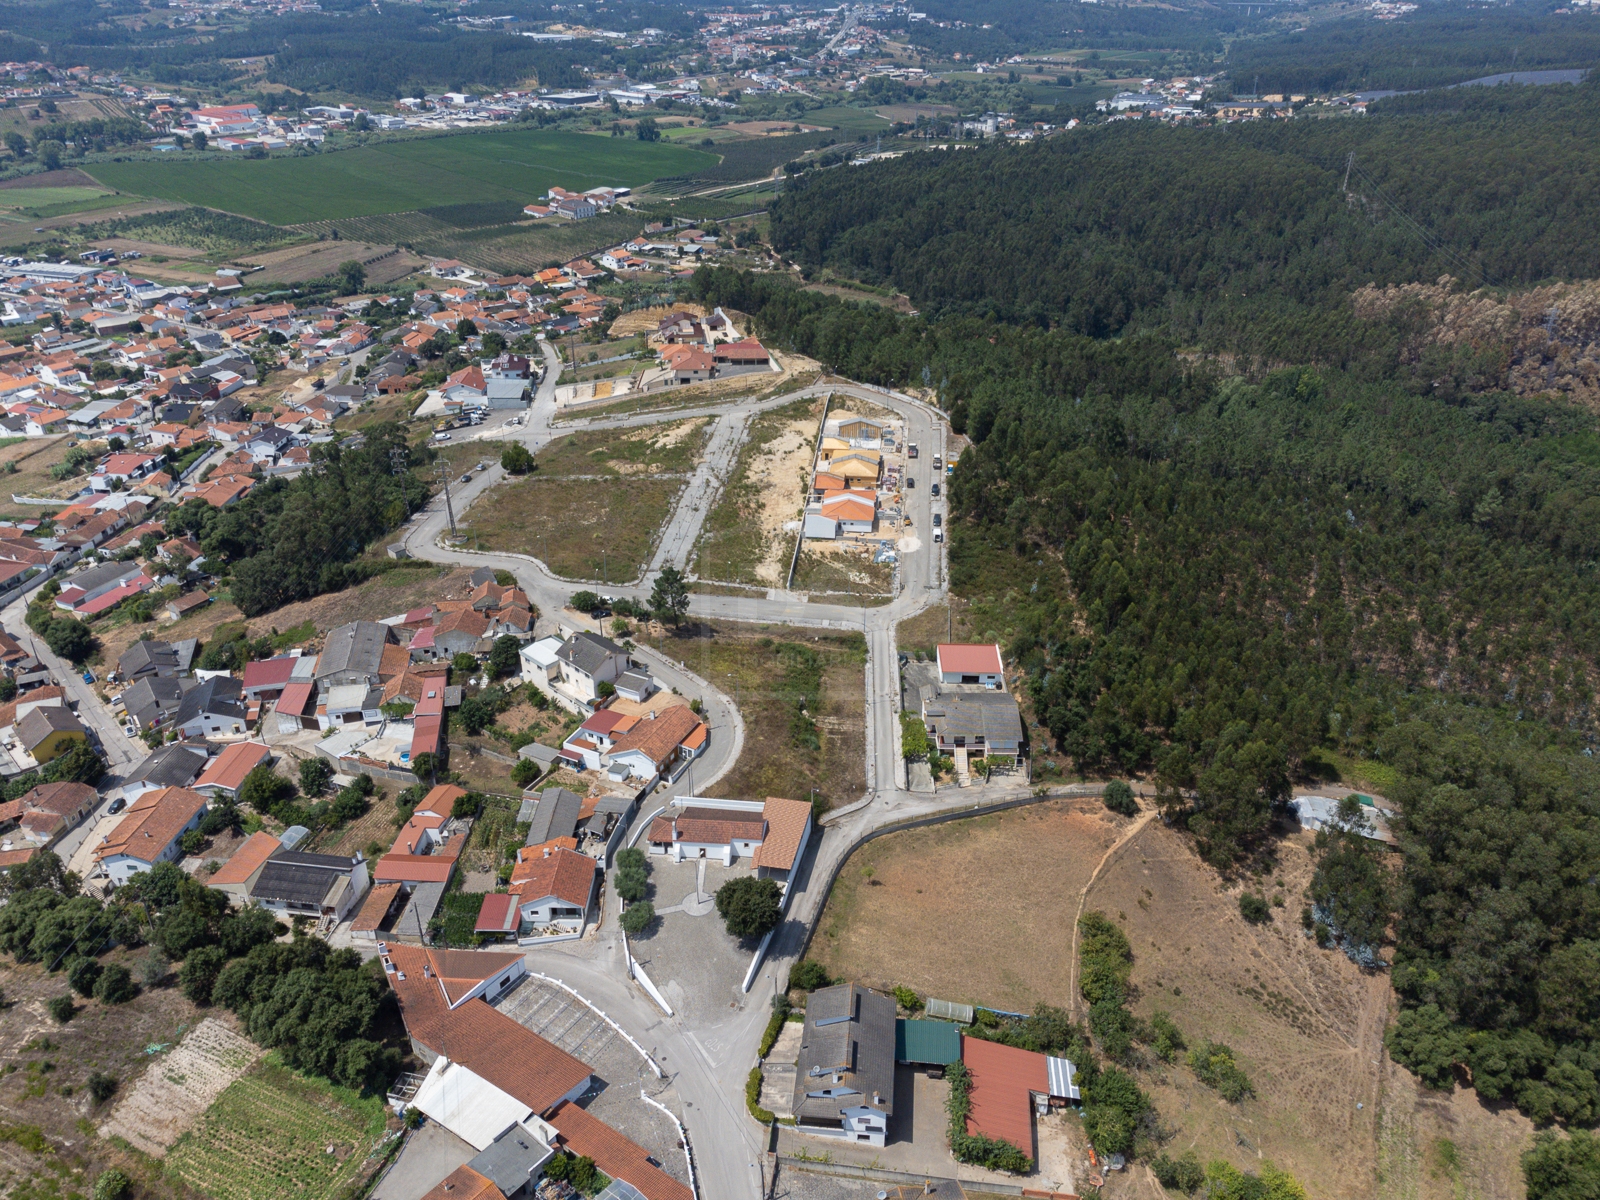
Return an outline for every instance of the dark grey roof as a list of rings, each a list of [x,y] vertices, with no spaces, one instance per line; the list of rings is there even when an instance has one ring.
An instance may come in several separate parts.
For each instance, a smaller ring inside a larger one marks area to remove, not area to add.
[[[187,674],[197,651],[199,643],[197,638],[189,638],[171,643],[171,647],[177,657],[178,670],[180,674]]]
[[[851,983],[814,991],[807,1000],[805,1021],[798,1058],[792,1110],[796,1116],[836,1122],[842,1110],[867,1104],[891,1115],[893,1110],[896,1001]]]
[[[474,570],[469,576],[469,584],[475,589],[486,583],[495,582],[494,569],[483,567]]]
[[[281,449],[294,441],[294,434],[284,428],[268,425],[252,437],[249,444],[265,444],[277,449]]]
[[[103,586],[120,582],[139,573],[142,568],[135,562],[117,562],[113,561],[94,566],[80,573],[67,577],[64,581],[65,588],[75,586],[87,591]]]
[[[239,680],[228,677],[213,677],[191,688],[183,696],[174,719],[175,724],[182,725],[198,717],[203,713],[210,713],[221,716],[244,718],[246,711],[241,701],[242,688]]]
[[[55,732],[68,731],[84,732],[83,727],[71,710],[61,706],[44,705],[33,708],[16,722],[16,733],[23,746],[30,750]]]
[[[521,1124],[513,1126],[466,1165],[487,1178],[503,1193],[511,1195],[528,1186],[532,1173],[552,1154],[544,1142],[531,1134]]]
[[[1014,750],[1022,744],[1023,730],[1015,699],[1009,693],[985,693],[943,694],[927,700],[924,705],[924,716],[946,740],[960,735],[970,740],[983,736],[986,747]]]
[[[528,743],[519,749],[518,753],[520,758],[532,760],[537,762],[547,769],[560,757],[560,751],[556,749],[537,743]]]
[[[281,851],[268,859],[250,893],[253,900],[273,900],[305,906],[322,904],[339,880],[348,876],[355,860],[346,857],[289,851]]]
[[[180,705],[184,689],[182,682],[174,677],[148,676],[137,681],[123,692],[123,701],[127,712],[145,725],[153,723],[156,718],[176,711]]]
[[[321,680],[336,674],[350,672],[371,676],[375,679],[380,667],[384,645],[394,640],[393,632],[390,627],[377,622],[355,621],[338,627],[329,632],[324,650],[318,662],[317,679]]]
[[[558,659],[591,676],[612,656],[623,655],[621,648],[607,638],[587,632],[574,633],[557,651]]]
[[[174,743],[157,749],[125,778],[124,784],[145,782],[160,787],[183,787],[193,782],[204,769],[207,759],[204,751],[196,747]]]
[[[648,689],[651,685],[651,677],[648,672],[630,669],[622,673],[615,682],[619,688],[627,687],[629,690],[640,691]]]
[[[544,790],[534,810],[525,844],[529,846],[537,845],[555,838],[573,836],[582,802],[581,798],[566,789],[557,787]]]
[[[365,399],[365,389],[361,386],[346,384],[323,388],[320,394],[323,398],[334,398],[354,402],[359,402]]]
[[[171,645],[163,641],[148,639],[136,642],[119,657],[117,669],[126,678],[145,671],[177,671],[177,656]]]

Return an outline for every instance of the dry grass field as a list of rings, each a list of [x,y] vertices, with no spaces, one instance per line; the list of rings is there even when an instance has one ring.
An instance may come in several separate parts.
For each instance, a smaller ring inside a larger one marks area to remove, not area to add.
[[[711,789],[715,795],[738,798],[776,796],[808,800],[814,787],[821,806],[832,807],[858,800],[865,789],[864,644],[859,634],[819,634],[816,630],[757,626],[741,623],[683,625],[680,635],[646,639],[702,676],[736,699],[745,725],[744,748],[732,771]],[[807,715],[816,727],[816,746],[812,748],[794,722],[797,672],[792,674],[778,647],[783,642],[813,649],[818,657],[816,680],[806,686]]]
[[[52,510],[43,506],[18,506],[11,502],[12,495],[34,497],[59,497],[63,508],[71,496],[84,487],[85,477],[81,474],[65,481],[56,481],[51,474],[51,468],[63,461],[69,443],[66,437],[27,438],[0,448],[0,490],[0,511],[12,515],[40,516]]]
[[[536,556],[562,578],[616,583],[635,579],[653,553],[674,501],[701,457],[709,423],[700,418],[632,431],[594,431],[557,439],[536,456],[537,470],[528,477],[503,483],[475,503],[463,528],[468,544],[479,549],[508,551]]]
[[[1237,1105],[1224,1102],[1185,1067],[1151,1061],[1137,1072],[1155,1103],[1173,1155],[1192,1148],[1202,1160],[1223,1157],[1248,1170],[1267,1160],[1297,1176],[1316,1200],[1379,1196],[1419,1200],[1517,1200],[1524,1195],[1518,1160],[1533,1128],[1512,1110],[1490,1109],[1469,1092],[1429,1093],[1387,1059],[1381,1036],[1393,1013],[1387,977],[1363,972],[1340,953],[1320,950],[1301,931],[1297,913],[1312,870],[1308,837],[1295,832],[1280,843],[1276,864],[1254,885],[1287,901],[1267,926],[1248,926],[1238,914],[1239,884],[1228,885],[1200,861],[1184,838],[1147,814],[1132,820],[1114,816],[1093,800],[1053,801],[1008,813],[898,834],[867,844],[848,861],[820,922],[811,952],[835,973],[872,983],[904,983],[924,993],[1024,1012],[1040,1001],[1081,1009],[1076,993],[1073,932],[1079,912],[1098,908],[1124,929],[1134,949],[1135,1012],[1168,1011],[1191,1044],[1207,1038],[1230,1044],[1257,1093]],[[1144,1167],[1109,1181],[1104,1195],[1158,1197],[1164,1194]]]

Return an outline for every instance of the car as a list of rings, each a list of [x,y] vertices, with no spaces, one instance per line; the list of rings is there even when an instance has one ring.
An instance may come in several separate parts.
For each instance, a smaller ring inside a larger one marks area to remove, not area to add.
[[[85,683],[92,683],[96,682],[96,678],[92,670],[85,670],[82,675],[82,678]]]
[[[930,487],[930,495],[935,498],[939,497],[941,493],[940,484],[937,482],[933,482]]]
[[[933,466],[936,471],[942,467],[942,456],[937,454],[933,458]]]
[[[915,487],[915,481],[914,477],[908,476],[906,478],[905,486],[907,490],[913,490]]]
[[[114,815],[122,811],[127,803],[126,797],[119,797],[112,802],[107,811],[109,815]]]
[[[933,539],[936,544],[944,542],[942,529],[936,529],[934,533],[934,537]]]
[[[463,474],[458,481],[463,484],[470,482],[472,477],[470,472]]]
[[[589,615],[597,621],[603,620],[613,615],[613,610],[609,608],[600,607],[591,611]]]
[[[447,442],[451,440],[451,434],[447,432],[438,432],[433,435],[433,440],[436,442]]]
[[[942,513],[935,512],[933,515],[933,523],[936,529],[942,526]]]

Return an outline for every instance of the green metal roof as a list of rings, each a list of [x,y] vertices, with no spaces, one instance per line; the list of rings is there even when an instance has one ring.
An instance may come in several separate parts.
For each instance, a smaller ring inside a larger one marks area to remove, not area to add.
[[[960,1033],[957,1025],[945,1021],[896,1019],[895,1058],[897,1062],[933,1064],[947,1064],[961,1059]]]

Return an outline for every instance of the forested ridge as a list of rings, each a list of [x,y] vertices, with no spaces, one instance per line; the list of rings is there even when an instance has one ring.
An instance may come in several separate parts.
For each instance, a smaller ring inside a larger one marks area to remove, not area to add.
[[[951,588],[1006,614],[1001,638],[1050,740],[1084,771],[1145,774],[1166,816],[1192,833],[1198,853],[1226,871],[1268,849],[1292,784],[1321,770],[1324,752],[1375,760],[1398,772],[1400,871],[1393,884],[1361,838],[1329,839],[1313,892],[1333,940],[1370,963],[1373,937],[1393,937],[1394,983],[1404,1003],[1390,1051],[1433,1087],[1461,1080],[1541,1121],[1590,1126],[1600,1119],[1600,1003],[1591,998],[1600,960],[1600,907],[1592,883],[1600,851],[1600,769],[1589,754],[1597,735],[1593,649],[1600,626],[1600,429],[1593,414],[1559,397],[1504,392],[1506,345],[1491,338],[1418,346],[1421,315],[1402,304],[1358,318],[1350,295],[1368,282],[1427,282],[1471,264],[1504,284],[1600,275],[1579,211],[1595,181],[1593,143],[1569,146],[1538,179],[1507,166],[1593,119],[1581,110],[1600,88],[1410,98],[1388,118],[1191,133],[1129,125],[1031,146],[908,156],[888,165],[819,174],[775,208],[774,240],[803,265],[906,287],[924,313],[913,318],[799,289],[789,279],[702,268],[695,280],[703,298],[750,313],[762,335],[856,379],[927,390],[971,438],[950,486]],[[1339,170],[1349,146],[1370,166],[1345,199]],[[1390,218],[1397,203],[1430,233]]]
[[[1554,276],[1600,276],[1600,244],[1592,236],[1592,214],[1600,208],[1600,81],[1598,77],[1580,87],[1469,89],[1388,100],[1364,120],[1264,122],[1205,129],[1175,129],[1144,122],[1115,123],[1033,143],[911,154],[867,172],[855,167],[808,173],[772,206],[773,245],[807,269],[825,269],[905,291],[925,313],[991,313],[1004,320],[1048,323],[1100,338],[1142,330],[1287,361],[1342,361],[1363,353],[1363,335],[1349,320],[1348,292],[1365,284],[1455,277],[1510,286]]]

